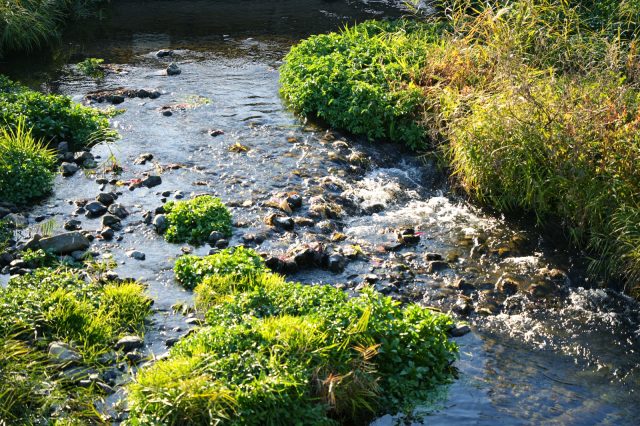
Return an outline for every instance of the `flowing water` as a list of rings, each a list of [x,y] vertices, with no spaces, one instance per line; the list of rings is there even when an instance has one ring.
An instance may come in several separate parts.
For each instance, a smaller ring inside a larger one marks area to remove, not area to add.
[[[375,425],[402,424],[592,424],[615,425],[636,424],[640,414],[637,392],[640,388],[640,312],[635,302],[613,290],[603,290],[583,277],[580,256],[558,245],[535,229],[480,210],[454,194],[431,159],[416,157],[396,145],[368,143],[300,120],[284,108],[278,96],[278,66],[290,46],[307,35],[337,29],[343,24],[405,13],[401,1],[260,0],[232,1],[113,1],[103,20],[72,27],[58,55],[25,61],[14,59],[0,70],[35,85],[68,94],[85,103],[87,92],[120,88],[158,90],[162,95],[156,99],[131,98],[114,107],[125,111],[112,120],[122,139],[114,144],[96,146],[93,151],[101,163],[97,175],[79,173],[69,178],[58,178],[54,195],[29,213],[32,222],[51,216],[58,228],[75,213],[75,200],[92,199],[102,190],[121,192],[118,201],[132,213],[114,242],[94,242],[93,250],[118,262],[118,273],[147,283],[157,311],[146,339],[148,353],[156,356],[166,352],[165,342],[189,330],[187,317],[173,312],[172,305],[191,302],[191,295],[174,284],[171,268],[174,258],[186,250],[205,255],[209,249],[167,244],[143,221],[143,214],[161,205],[163,200],[198,193],[214,193],[231,206],[236,225],[231,244],[247,244],[270,256],[281,256],[304,243],[343,255],[347,262],[343,273],[313,267],[291,274],[291,278],[310,283],[329,283],[354,292],[365,281],[402,302],[414,301],[446,311],[471,324],[472,332],[456,339],[460,346],[459,379],[442,392],[442,398],[413,419],[390,414],[377,420]],[[268,202],[283,192],[297,192],[303,197],[303,208],[294,214],[298,219],[293,233],[266,226],[265,217],[277,211]],[[125,170],[116,178],[124,182],[141,177],[146,172],[161,173],[163,184],[151,189],[96,183],[98,177],[114,178],[106,169],[115,160]],[[114,66],[104,79],[95,80],[80,76],[70,64],[86,57],[101,57]],[[99,230],[99,220],[77,215],[86,230]],[[169,78],[163,71],[171,61],[180,65],[182,74]],[[146,253],[145,261],[134,260],[124,254],[132,248]],[[412,244],[398,244],[398,234],[411,228]],[[142,153],[153,153],[154,161],[136,165],[133,161]],[[174,49],[171,57],[157,58],[157,49]],[[221,129],[225,133],[213,138],[211,129]]]

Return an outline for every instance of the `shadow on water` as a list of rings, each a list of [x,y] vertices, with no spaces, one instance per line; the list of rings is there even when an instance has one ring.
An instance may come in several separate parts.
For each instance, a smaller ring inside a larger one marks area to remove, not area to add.
[[[43,84],[82,101],[87,92],[121,87],[158,89],[162,94],[158,99],[128,99],[116,107],[125,111],[112,121],[123,137],[115,146],[97,145],[92,152],[105,164],[112,153],[125,168],[119,179],[124,181],[161,169],[163,184],[159,188],[130,190],[109,184],[103,189],[122,192],[118,201],[131,210],[120,241],[94,243],[94,249],[102,255],[110,254],[118,263],[118,273],[146,281],[158,309],[152,331],[146,337],[148,351],[157,355],[165,351],[165,341],[189,329],[183,318],[170,312],[173,303],[191,300],[191,295],[174,285],[171,267],[174,258],[182,253],[181,246],[167,244],[142,222],[142,213],[162,205],[162,199],[208,191],[231,205],[237,225],[231,244],[249,242],[262,252],[281,256],[296,244],[318,242],[345,252],[358,246],[366,255],[354,258],[340,274],[314,269],[297,273],[292,279],[333,284],[352,292],[366,279],[375,282],[376,288],[402,301],[415,301],[447,311],[453,309],[472,324],[473,332],[458,339],[461,348],[460,377],[420,424],[487,425],[491,424],[636,425],[640,412],[636,394],[640,386],[640,316],[637,303],[616,292],[592,288],[572,266],[572,254],[556,247],[537,232],[476,209],[454,195],[433,166],[389,144],[373,145],[301,122],[283,107],[278,95],[278,65],[291,44],[311,33],[325,32],[363,19],[404,14],[400,1],[249,0],[245,1],[113,1],[102,19],[72,26],[54,55],[40,55],[41,62],[11,59],[2,64],[2,71],[36,86]],[[291,232],[275,232],[264,225],[264,218],[272,211],[264,205],[278,191],[298,191],[306,201],[301,215],[307,214],[311,198],[320,197],[338,202],[345,212],[336,219]],[[94,197],[101,189],[94,176],[78,174],[70,178],[57,178],[55,194],[30,214],[52,216],[59,226],[74,214],[74,200]],[[90,80],[75,73],[70,65],[85,57],[100,57],[118,66],[102,80]],[[392,251],[382,249],[397,241],[395,231],[413,227],[421,241]],[[429,271],[425,258],[436,253],[449,262],[449,268]],[[162,72],[172,60],[182,67],[182,75],[170,78]],[[154,164],[134,165],[133,160],[143,152],[154,153]],[[134,248],[147,254],[144,263],[128,258],[124,252]],[[388,415],[375,422],[379,425],[415,422]],[[99,221],[78,216],[86,230],[98,230]],[[154,51],[174,48],[173,57],[158,58]],[[230,152],[229,148],[238,142],[250,149],[245,153]],[[213,139],[207,130],[220,128],[226,133]],[[345,235],[345,241],[331,241],[333,230]],[[248,237],[262,234],[269,236],[263,243]],[[173,108],[172,117],[162,115],[163,108]],[[460,304],[472,307],[466,317]],[[205,255],[209,248],[201,247],[194,252]]]

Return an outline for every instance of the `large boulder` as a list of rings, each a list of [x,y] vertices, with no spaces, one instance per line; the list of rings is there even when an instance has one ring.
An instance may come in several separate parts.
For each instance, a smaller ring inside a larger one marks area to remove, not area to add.
[[[79,232],[75,231],[40,239],[39,244],[42,249],[57,254],[69,254],[78,250],[83,251],[89,248],[90,242],[86,237]]]

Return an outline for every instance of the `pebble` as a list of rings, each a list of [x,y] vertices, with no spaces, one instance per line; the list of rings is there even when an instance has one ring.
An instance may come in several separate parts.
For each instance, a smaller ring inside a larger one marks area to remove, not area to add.
[[[68,177],[73,175],[80,169],[79,166],[74,163],[64,162],[63,162],[60,167],[62,174],[64,177]]]
[[[161,177],[156,175],[150,175],[143,179],[141,183],[144,187],[151,188],[159,185],[163,182],[162,181]]]
[[[103,215],[107,212],[107,207],[101,203],[97,201],[93,201],[88,203],[84,206],[85,211],[88,218],[95,218],[99,217]]]
[[[126,253],[128,257],[138,260],[143,261],[146,259],[146,255],[143,252],[135,250],[131,250]]]
[[[169,76],[173,76],[181,74],[182,71],[178,65],[174,63],[171,63],[166,69],[166,74]]]
[[[144,345],[144,341],[141,337],[133,335],[128,335],[130,336],[125,336],[118,340],[114,347],[117,350],[121,350],[125,352],[129,352],[135,349],[142,348]]]

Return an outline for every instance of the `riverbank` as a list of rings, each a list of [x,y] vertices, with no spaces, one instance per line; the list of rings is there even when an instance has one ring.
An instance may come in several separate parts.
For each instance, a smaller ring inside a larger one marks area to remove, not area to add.
[[[424,21],[368,22],[334,33],[312,37],[292,49],[282,68],[282,95],[297,112],[326,120],[330,125],[375,139],[387,139],[405,144],[413,149],[437,155],[451,171],[451,175],[461,189],[481,203],[507,213],[531,212],[540,223],[561,222],[571,243],[588,250],[593,274],[609,280],[624,279],[631,294],[638,294],[640,222],[638,175],[638,111],[637,62],[635,44],[619,35],[606,18],[597,30],[584,17],[584,11],[558,2],[517,1],[504,8],[486,8],[470,14],[467,8],[449,9],[446,17]]]

